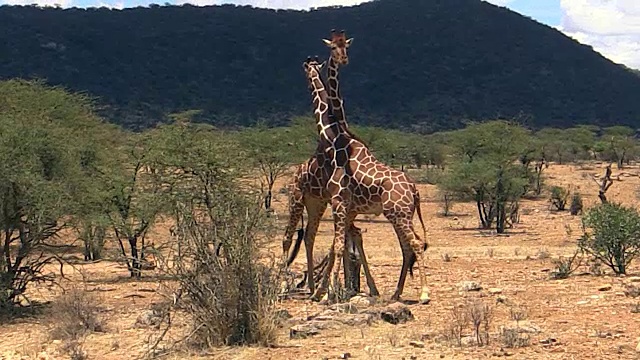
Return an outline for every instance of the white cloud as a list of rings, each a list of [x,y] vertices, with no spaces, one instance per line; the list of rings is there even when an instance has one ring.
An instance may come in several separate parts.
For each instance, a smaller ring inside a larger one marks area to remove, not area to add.
[[[27,5],[36,4],[42,7],[61,7],[65,8],[71,6],[72,0],[0,0],[0,4],[15,5]]]
[[[640,69],[640,1],[636,0],[559,0],[563,14],[561,23],[558,29],[580,42],[591,46],[596,50],[613,61],[624,64],[633,68]]]
[[[500,6],[506,6],[514,1],[515,0],[482,0],[489,3]]]
[[[348,6],[357,5],[368,1],[370,0],[178,0],[179,5],[180,4],[188,3],[199,6],[223,4],[250,5],[261,8],[284,9],[294,9],[301,10],[308,9],[311,7],[320,7],[337,5]]]
[[[124,7],[124,3],[123,1],[119,1],[115,3],[111,4],[112,3],[106,3],[101,1],[95,6],[98,7],[104,7],[112,9],[117,9],[122,10]]]

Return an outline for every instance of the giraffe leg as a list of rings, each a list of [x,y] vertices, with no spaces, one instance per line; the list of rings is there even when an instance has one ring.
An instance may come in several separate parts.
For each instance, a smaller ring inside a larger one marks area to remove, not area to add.
[[[330,257],[321,285],[316,291],[312,297],[314,299],[318,299],[322,293],[327,292],[325,299],[330,299],[334,297],[338,288],[339,275],[341,262],[344,251],[345,238],[348,220],[347,218],[346,205],[337,198],[332,201],[332,208],[334,216],[334,239],[330,251]]]
[[[403,260],[400,274],[395,293],[392,295],[391,300],[400,301],[400,298],[403,292],[404,287],[407,275],[409,268],[409,261],[410,253],[413,251],[402,244],[401,244]]]
[[[350,230],[351,239],[354,243],[357,249],[358,255],[358,259],[362,264],[365,275],[370,293],[371,296],[379,296],[379,293],[375,284],[373,277],[372,277],[363,247],[363,242],[361,230],[352,224]]]
[[[418,234],[414,232],[410,242],[411,247],[416,257],[418,264],[421,287],[420,303],[427,305],[430,301],[429,289],[428,289],[426,277],[426,262],[424,258],[424,252],[427,247],[426,239],[421,239]],[[413,228],[411,225],[411,229],[413,232]]]
[[[298,222],[302,219],[304,210],[304,200],[303,193],[298,186],[293,186],[289,198],[289,213],[290,215],[284,238],[282,243],[283,249],[283,258],[287,268],[290,264],[290,261],[293,261],[293,255],[289,260],[288,258],[290,248],[292,244],[292,237]]]
[[[308,284],[311,294],[313,294],[315,290],[314,269],[314,262],[313,251],[315,239],[321,219],[326,209],[327,201],[312,201],[310,200],[306,202],[306,206],[308,215],[308,219],[304,237],[305,248],[307,261],[307,272]]]
[[[398,300],[403,291],[405,281],[409,266],[408,259],[412,250],[415,255],[418,264],[421,286],[421,292],[419,300],[420,304],[428,304],[430,300],[429,292],[426,279],[426,266],[424,256],[425,243],[414,230],[411,218],[401,217],[394,219],[393,224],[403,251],[403,263],[401,273],[395,294],[393,299]]]

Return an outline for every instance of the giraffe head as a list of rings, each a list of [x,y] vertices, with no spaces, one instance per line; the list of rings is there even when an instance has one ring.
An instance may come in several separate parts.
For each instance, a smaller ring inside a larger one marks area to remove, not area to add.
[[[344,29],[337,33],[334,28],[331,31],[331,40],[323,39],[323,41],[331,50],[331,57],[336,64],[344,65],[348,64],[349,60],[347,52],[347,48],[352,44],[353,38],[347,39]]]
[[[302,64],[307,78],[309,83],[310,91],[314,88],[313,84],[316,80],[321,82],[320,74],[321,70],[325,63],[325,62],[320,63],[317,56],[314,58],[308,57],[306,61]]]

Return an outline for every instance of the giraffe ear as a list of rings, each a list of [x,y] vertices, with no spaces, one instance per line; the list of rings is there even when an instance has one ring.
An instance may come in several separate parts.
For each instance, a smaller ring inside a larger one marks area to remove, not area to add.
[[[322,41],[323,41],[325,45],[330,46],[331,46],[332,42],[331,41],[326,39],[322,39]]]
[[[346,46],[350,46],[352,44],[353,40],[353,38],[350,38],[345,41]]]

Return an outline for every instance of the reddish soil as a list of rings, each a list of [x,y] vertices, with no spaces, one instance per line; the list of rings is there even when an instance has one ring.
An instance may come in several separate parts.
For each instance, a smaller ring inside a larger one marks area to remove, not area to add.
[[[550,210],[546,194],[538,200],[522,200],[520,223],[508,230],[506,236],[496,236],[494,232],[477,230],[478,220],[473,203],[458,203],[453,206],[454,215],[443,217],[435,186],[421,185],[422,205],[430,247],[427,252],[428,280],[431,292],[431,304],[409,306],[416,319],[398,326],[379,321],[370,326],[350,327],[324,331],[312,338],[290,340],[287,327],[280,330],[276,348],[226,348],[212,351],[206,358],[223,359],[334,359],[347,352],[355,359],[475,359],[510,355],[517,359],[639,359],[636,349],[640,335],[640,314],[630,311],[640,300],[625,296],[623,291],[631,276],[638,276],[640,267],[637,262],[626,277],[615,277],[609,270],[600,276],[585,274],[562,280],[550,280],[550,271],[554,268],[553,259],[571,255],[582,231],[580,217]],[[105,332],[89,334],[83,346],[91,359],[134,359],[144,352],[151,336],[158,333],[152,329],[134,327],[135,319],[153,303],[163,300],[157,291],[161,287],[157,272],[144,272],[142,280],[131,280],[123,264],[108,261],[91,264],[78,263],[74,269],[65,269],[69,280],[62,284],[82,283],[82,274],[86,279],[86,287],[99,297],[101,316],[105,321]],[[49,338],[51,325],[47,315],[34,315],[0,324],[0,359],[68,359],[59,350],[59,343]],[[360,217],[357,225],[364,230],[364,245],[374,278],[384,300],[392,296],[400,270],[401,252],[391,227],[382,216],[370,220]],[[471,345],[459,347],[443,340],[441,335],[450,323],[452,309],[470,298],[479,298],[492,306],[491,343],[483,348]],[[583,166],[551,165],[545,172],[546,184],[568,186],[582,194],[587,208],[597,203],[597,185],[590,176],[604,174],[604,164]],[[639,167],[633,166],[622,170],[613,170],[615,182],[607,194],[609,199],[638,207]],[[510,309],[514,306],[524,309],[527,317],[521,323],[541,330],[530,335],[530,345],[519,348],[504,348],[499,336],[501,327],[512,324]],[[286,300],[280,305],[295,317],[321,311],[325,306],[305,300]],[[316,243],[316,252],[326,252],[330,244],[333,228],[326,212]],[[30,288],[30,297],[37,300],[54,300],[60,293],[60,289],[37,287]],[[275,204],[283,232],[287,221],[286,195],[276,195]],[[419,295],[419,278],[407,279],[404,300],[417,300]],[[155,227],[152,237],[156,243],[168,240],[167,223]],[[484,288],[477,292],[460,291],[461,281],[476,281]],[[182,352],[169,355],[168,359],[197,358],[201,356]],[[303,270],[305,258],[303,250],[292,268]],[[281,245],[281,237],[273,239],[272,250],[279,254]],[[175,339],[187,327],[177,326],[170,335]],[[408,344],[414,340],[424,341],[422,349]],[[551,338],[556,341],[550,346],[541,342]],[[586,265],[575,273],[588,272]],[[363,291],[367,285],[362,277]]]

